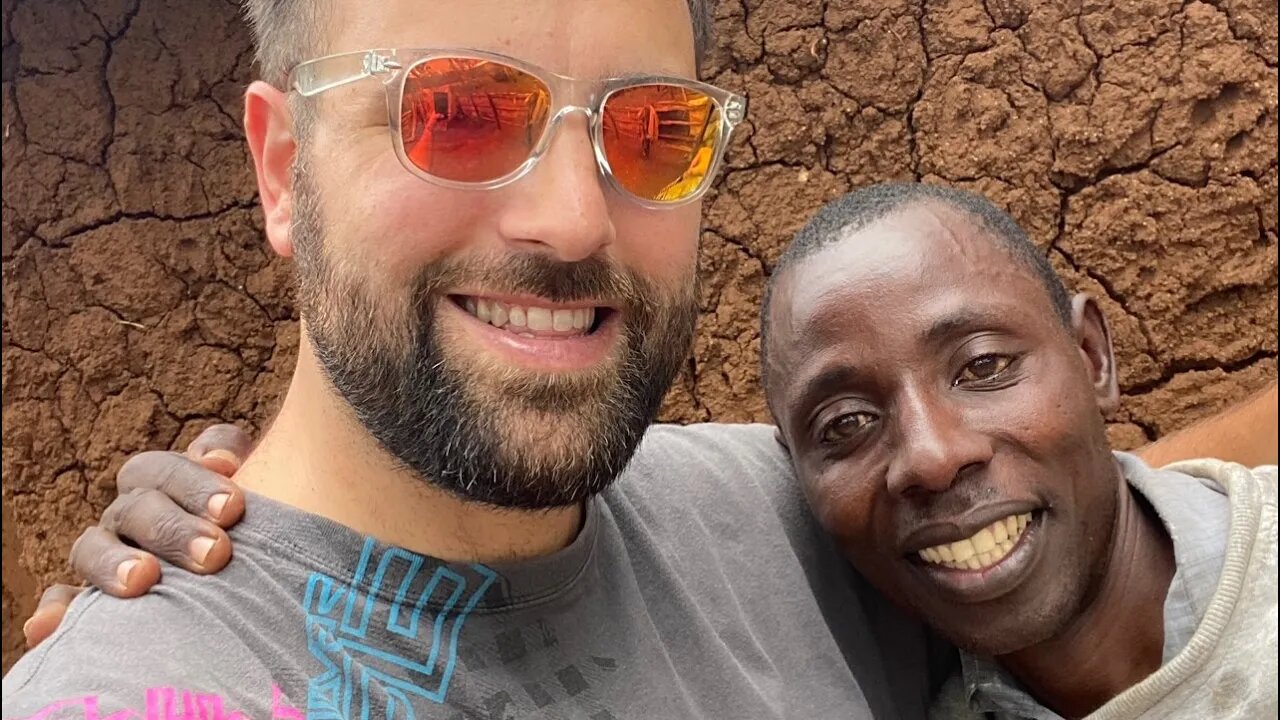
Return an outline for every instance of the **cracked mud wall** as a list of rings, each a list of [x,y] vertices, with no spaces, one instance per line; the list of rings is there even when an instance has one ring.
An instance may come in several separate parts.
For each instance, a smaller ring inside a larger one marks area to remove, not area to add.
[[[1116,445],[1130,448],[1195,421],[1277,377],[1277,28],[1275,0],[834,0],[722,0],[717,7],[718,46],[706,63],[710,80],[749,93],[752,111],[705,206],[700,333],[686,372],[664,407],[664,419],[681,422],[766,420],[757,377],[757,308],[762,284],[788,238],[817,207],[850,188],[880,180],[914,178],[955,183],[987,193],[1024,224],[1073,286],[1101,296],[1119,344],[1125,406],[1111,427]],[[143,449],[182,446],[209,422],[228,419],[256,429],[268,418],[291,370],[297,333],[289,266],[271,256],[262,239],[249,160],[240,132],[240,93],[253,74],[248,37],[230,0],[3,0],[3,661],[6,669],[21,653],[20,625],[34,605],[36,588],[61,579],[71,542],[111,499],[113,473],[128,455]]]

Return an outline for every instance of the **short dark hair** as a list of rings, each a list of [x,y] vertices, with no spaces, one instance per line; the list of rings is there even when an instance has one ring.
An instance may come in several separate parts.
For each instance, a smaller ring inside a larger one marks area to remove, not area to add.
[[[241,0],[241,5],[251,27],[256,56],[263,79],[283,90],[289,70],[294,66],[322,52],[320,27],[325,10],[322,6],[333,0]],[[713,27],[710,0],[687,0],[692,21],[695,46],[695,59],[700,68],[712,41]]]
[[[895,212],[918,204],[940,203],[978,219],[996,243],[1039,280],[1046,292],[1058,320],[1066,327],[1071,326],[1071,296],[1048,260],[1011,216],[981,195],[956,188],[933,184],[899,182],[871,185],[851,192],[825,205],[798,233],[777,262],[767,282],[761,312],[761,377],[767,391],[769,318],[773,293],[778,281],[788,269],[809,257],[848,238],[851,234]]]

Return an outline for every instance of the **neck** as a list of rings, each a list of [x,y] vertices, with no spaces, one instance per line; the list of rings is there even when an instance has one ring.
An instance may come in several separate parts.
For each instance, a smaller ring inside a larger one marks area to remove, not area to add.
[[[1164,603],[1176,567],[1171,540],[1153,511],[1148,509],[1121,477],[1117,516],[1107,569],[1084,612],[1056,636],[1044,642],[999,658],[999,663],[1022,682],[1037,699],[1066,718],[1083,717],[1157,670],[1162,662],[1164,638]]]
[[[567,546],[577,536],[583,518],[581,505],[536,511],[508,510],[470,502],[445,492],[428,481],[404,470],[368,433],[327,380],[303,337],[296,371],[278,416],[235,478],[243,488],[346,525],[356,531],[421,554],[456,562],[507,562],[543,556]]]

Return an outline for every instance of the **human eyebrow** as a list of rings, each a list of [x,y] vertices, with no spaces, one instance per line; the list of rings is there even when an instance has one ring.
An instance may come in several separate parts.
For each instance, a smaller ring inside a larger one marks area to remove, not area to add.
[[[857,380],[858,374],[847,364],[825,366],[794,384],[798,389],[797,401],[791,406],[793,419],[800,419],[806,427],[811,420],[812,410],[839,388],[848,386]]]
[[[952,313],[934,321],[924,333],[922,338],[927,345],[938,345],[976,331],[992,329],[1004,325],[996,314],[984,311],[965,308]]]

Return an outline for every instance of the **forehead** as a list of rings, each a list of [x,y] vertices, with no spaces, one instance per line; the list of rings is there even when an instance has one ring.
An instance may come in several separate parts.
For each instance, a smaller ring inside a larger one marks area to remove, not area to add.
[[[866,349],[901,347],[898,342],[927,328],[944,316],[959,314],[1000,316],[1011,322],[1054,322],[1053,311],[1041,281],[994,239],[981,220],[961,211],[939,205],[918,205],[896,212],[837,239],[829,246],[791,267],[780,281],[769,319],[775,340],[770,342],[781,360],[793,362],[828,346],[856,341]]]
[[[692,23],[685,0],[382,0],[332,0],[333,14],[326,20],[328,46],[333,53],[377,47],[460,47],[504,53],[572,77],[596,78],[630,74],[661,74],[693,77],[695,73]]]

